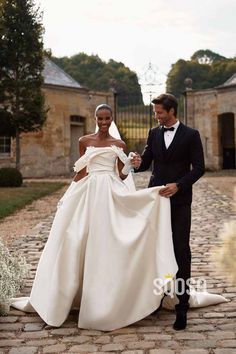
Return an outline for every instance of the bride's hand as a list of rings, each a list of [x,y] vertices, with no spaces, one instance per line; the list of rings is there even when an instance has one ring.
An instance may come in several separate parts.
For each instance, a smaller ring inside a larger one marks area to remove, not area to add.
[[[87,175],[86,168],[83,169],[76,173],[73,179],[74,182],[77,182],[83,178]]]
[[[139,168],[141,164],[142,160],[141,161],[141,157],[137,152],[133,153],[132,151],[131,159],[130,161],[132,166],[135,168]]]
[[[132,170],[133,172],[133,168],[137,168],[139,167],[141,163],[141,159],[139,154],[138,153],[130,152],[126,160],[123,165],[123,168],[121,170],[122,175],[126,177]]]

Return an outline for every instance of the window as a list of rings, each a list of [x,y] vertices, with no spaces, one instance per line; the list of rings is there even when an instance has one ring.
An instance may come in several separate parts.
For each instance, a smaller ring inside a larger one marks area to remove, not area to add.
[[[81,116],[77,115],[71,115],[70,118],[71,123],[77,124],[81,125],[84,124],[84,120],[85,118]]]
[[[0,136],[0,155],[5,156],[10,156],[11,148],[11,138],[8,136]]]

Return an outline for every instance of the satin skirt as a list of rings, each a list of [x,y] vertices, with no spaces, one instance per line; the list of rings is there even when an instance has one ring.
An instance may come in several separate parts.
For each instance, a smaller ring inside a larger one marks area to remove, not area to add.
[[[130,191],[126,184],[113,172],[108,173],[97,172],[90,174],[78,182],[72,182],[59,204],[49,236],[39,262],[31,293],[29,298],[12,299],[12,306],[25,311],[36,311],[47,324],[54,326],[60,326],[66,319],[72,308],[78,308],[78,324],[79,328],[95,329],[107,331],[123,327],[142,319],[159,307],[163,294],[163,290],[156,295],[154,282],[156,278],[160,279],[163,285],[171,281],[177,271],[177,266],[174,254],[172,239],[170,215],[170,204],[169,200],[160,196],[158,190],[162,187],[157,187],[135,191]]]

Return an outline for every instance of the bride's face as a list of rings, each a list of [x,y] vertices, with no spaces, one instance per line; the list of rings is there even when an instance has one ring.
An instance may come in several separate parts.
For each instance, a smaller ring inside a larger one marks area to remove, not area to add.
[[[98,110],[96,118],[97,126],[98,124],[99,131],[106,132],[108,131],[110,126],[112,122],[112,116],[111,112],[107,109],[100,109],[102,110]]]

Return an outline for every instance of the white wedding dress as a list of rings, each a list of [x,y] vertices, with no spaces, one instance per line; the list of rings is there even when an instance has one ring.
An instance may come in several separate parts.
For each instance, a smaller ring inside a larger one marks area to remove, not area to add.
[[[127,157],[121,148],[112,146],[103,148],[91,147],[87,148],[86,153],[75,163],[76,171],[82,170],[86,165],[88,175],[78,182],[72,182],[68,189],[60,201],[58,207],[48,240],[41,256],[34,281],[31,293],[29,298],[12,298],[12,306],[24,311],[36,311],[47,324],[54,326],[60,326],[66,319],[72,308],[78,308],[78,326],[82,328],[108,331],[123,327],[142,319],[159,307],[163,294],[155,295],[153,282],[157,277],[164,284],[171,281],[177,271],[177,266],[174,254],[172,239],[169,199],[162,197],[158,193],[161,187],[157,187],[135,191],[132,181],[122,181],[117,174],[117,158],[125,162]],[[190,306],[202,306],[226,301],[222,296],[206,293],[195,293],[191,295]],[[175,303],[166,301],[166,306],[171,307]]]

